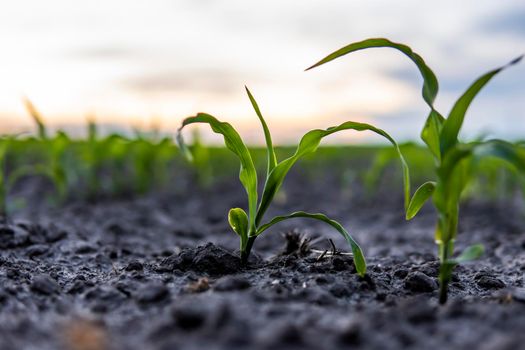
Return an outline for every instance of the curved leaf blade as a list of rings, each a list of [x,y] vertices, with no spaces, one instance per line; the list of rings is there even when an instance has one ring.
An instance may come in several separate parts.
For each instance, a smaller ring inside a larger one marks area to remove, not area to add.
[[[5,136],[1,135],[0,138],[0,221],[4,223],[7,219],[7,205],[6,200],[7,192],[6,183],[7,181],[5,171],[5,159],[12,137],[10,136]]]
[[[243,209],[239,208],[233,208],[229,210],[228,217],[228,221],[234,232],[238,234],[241,238],[245,239],[248,237],[249,223],[248,217],[246,213]]]
[[[479,158],[486,157],[495,157],[503,160],[514,166],[518,171],[525,174],[525,153],[520,147],[508,142],[501,140],[496,139],[477,144],[474,149],[474,155]]]
[[[413,218],[419,211],[424,204],[432,195],[436,187],[436,183],[430,181],[421,185],[416,191],[411,199],[406,212],[406,219],[409,220]]]
[[[439,161],[441,160],[440,141],[440,135],[443,124],[445,120],[441,115],[434,110],[432,110],[427,118],[427,119],[421,133],[421,138],[425,143],[436,159]]]
[[[458,136],[468,109],[473,100],[485,85],[497,74],[507,68],[519,62],[524,56],[520,56],[507,64],[491,71],[483,75],[473,82],[461,97],[457,100],[444,123],[440,135],[441,143],[440,141],[441,154],[445,154],[449,150],[458,142]]]
[[[264,133],[267,150],[267,176],[271,172],[276,165],[277,164],[277,160],[270,132],[266,122],[263,117],[259,107],[255,99],[246,85],[245,88],[251,103],[259,119],[263,129]]]
[[[41,114],[30,100],[26,97],[24,97],[23,101],[26,109],[33,120],[36,123],[38,131],[38,137],[42,140],[47,140],[48,138],[47,129],[45,125]]]
[[[321,221],[331,226],[341,234],[349,244],[353,254],[354,264],[359,275],[363,277],[366,273],[366,261],[359,245],[345,229],[341,224],[336,221],[329,218],[325,215],[320,213],[310,213],[299,211],[287,215],[274,217],[271,221],[260,226],[256,234],[259,235],[272,226],[282,221],[294,218],[308,218]]]
[[[255,223],[258,226],[275,195],[281,186],[288,172],[295,163],[303,156],[310,153],[315,152],[323,138],[337,132],[345,130],[366,131],[371,131],[387,139],[394,146],[396,151],[399,156],[403,172],[405,203],[405,208],[407,207],[410,197],[410,178],[408,166],[404,158],[398,145],[392,137],[384,131],[369,124],[349,121],[336,126],[328,128],[324,130],[319,129],[311,130],[303,136],[294,154],[290,157],[282,161],[272,170],[267,179],[264,188]]]
[[[424,80],[422,90],[422,94],[425,101],[431,108],[433,110],[433,104],[439,89],[438,81],[435,75],[425,62],[421,56],[416,53],[407,45],[396,43],[384,38],[373,38],[353,43],[333,52],[318,62],[306,69],[309,70],[324,64],[347,54],[353,52],[369,48],[393,48],[403,53],[416,64]]]
[[[435,191],[433,195],[433,202],[440,215],[455,216],[457,222],[457,214],[460,197],[465,188],[472,176],[472,168],[471,170],[473,148],[473,144],[458,144],[449,152],[445,154],[441,164],[437,169],[438,180]],[[451,227],[448,231],[452,232],[455,237],[455,229]],[[438,240],[440,233],[438,229],[436,232],[436,239]],[[457,226],[454,222],[452,226]]]
[[[253,161],[249,151],[243,142],[240,136],[234,128],[229,123],[223,122],[208,114],[200,113],[195,116],[189,117],[182,122],[182,126],[178,129],[176,138],[180,149],[184,153],[189,155],[190,151],[185,144],[182,135],[182,130],[185,126],[196,123],[204,123],[209,124],[213,131],[223,136],[226,147],[238,157],[241,163],[240,168],[239,178],[245,189],[248,197],[250,230],[255,230],[255,216],[257,205],[257,176]]]
[[[483,245],[481,244],[476,244],[468,247],[464,249],[460,255],[457,258],[451,259],[455,264],[459,264],[479,259],[484,253],[485,250]]]

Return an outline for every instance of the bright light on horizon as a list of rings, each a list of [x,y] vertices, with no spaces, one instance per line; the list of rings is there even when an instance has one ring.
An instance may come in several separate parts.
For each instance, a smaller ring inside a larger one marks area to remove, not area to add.
[[[525,51],[525,3],[517,0],[502,2],[457,1],[448,0],[433,4],[414,1],[351,3],[342,0],[327,2],[316,0],[298,5],[271,0],[259,5],[242,1],[179,1],[157,0],[138,2],[115,0],[86,2],[21,0],[4,4],[0,17],[0,41],[2,48],[0,59],[0,132],[26,130],[33,127],[21,101],[24,95],[31,99],[51,126],[84,129],[87,116],[94,116],[99,124],[146,128],[156,122],[166,131],[174,131],[184,117],[200,112],[207,112],[233,124],[253,143],[261,143],[263,138],[255,115],[244,92],[244,84],[252,90],[278,142],[287,143],[295,141],[310,128],[325,128],[347,120],[354,120],[374,123],[401,139],[417,139],[427,111],[420,95],[421,81],[416,68],[396,51],[380,50],[358,53],[312,71],[304,72],[305,68],[333,50],[353,41],[380,36],[409,44],[423,56],[436,73],[442,85],[437,104],[442,113],[447,113],[456,97],[479,75],[506,62]],[[471,108],[466,123],[466,134],[473,136],[488,130],[493,136],[516,138],[525,137],[525,63],[494,79]],[[339,142],[362,141],[364,135],[350,132],[335,140]]]

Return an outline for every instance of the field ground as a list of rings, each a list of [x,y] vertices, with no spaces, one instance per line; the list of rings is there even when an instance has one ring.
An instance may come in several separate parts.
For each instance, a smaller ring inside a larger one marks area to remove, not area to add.
[[[306,220],[289,221],[268,231],[255,242],[254,255],[248,267],[241,267],[235,254],[239,241],[228,225],[225,215],[231,206],[245,206],[245,195],[234,175],[207,188],[198,187],[189,175],[177,178],[180,183],[178,191],[161,194],[156,191],[138,197],[105,199],[93,202],[77,199],[60,206],[50,206],[41,199],[41,181],[27,179],[13,191],[25,197],[26,205],[17,210],[11,222],[0,228],[0,349],[20,349],[257,349],[327,349],[350,348],[379,349],[519,349],[525,342],[525,223],[522,197],[518,194],[496,200],[469,197],[462,206],[458,244],[461,248],[473,243],[484,243],[487,252],[481,260],[457,268],[450,289],[450,300],[444,307],[437,304],[437,265],[433,231],[435,212],[428,206],[411,222],[404,221],[399,176],[383,176],[374,195],[367,195],[362,183],[335,163],[315,166],[313,172],[302,166],[294,170],[267,216],[301,210],[325,213],[341,222],[361,244],[369,264],[367,277],[358,278],[349,255],[321,256],[316,250],[331,252],[330,237],[340,251],[349,250],[343,239],[322,224]]]

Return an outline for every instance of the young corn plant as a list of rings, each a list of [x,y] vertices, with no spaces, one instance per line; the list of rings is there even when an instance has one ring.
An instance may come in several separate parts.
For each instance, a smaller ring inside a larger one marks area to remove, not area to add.
[[[7,198],[6,170],[6,156],[9,146],[11,139],[10,137],[2,137],[0,140],[0,223],[4,224],[8,221]]]
[[[182,129],[188,125],[196,123],[204,123],[209,125],[214,132],[223,136],[226,147],[238,157],[241,164],[239,178],[246,191],[248,199],[248,212],[240,208],[231,208],[228,214],[228,220],[233,230],[240,238],[240,251],[241,261],[244,265],[247,261],[256,238],[272,226],[282,221],[294,218],[306,218],[318,220],[329,225],[342,235],[351,247],[355,268],[360,276],[364,276],[366,272],[366,262],[362,250],[358,244],[340,223],[320,213],[309,213],[302,211],[297,211],[287,215],[277,216],[264,223],[264,216],[273,199],[281,187],[288,172],[296,162],[304,156],[315,152],[323,138],[337,132],[345,130],[366,131],[371,131],[385,138],[392,143],[399,155],[405,176],[405,181],[409,182],[408,175],[408,169],[396,142],[384,131],[368,124],[349,121],[324,130],[320,129],[311,130],[304,135],[292,156],[279,162],[275,153],[270,132],[257,103],[247,87],[246,92],[260,122],[265,136],[267,158],[266,177],[260,201],[258,197],[258,178],[250,152],[237,132],[229,123],[223,122],[208,114],[200,113],[184,120],[177,134],[177,141],[183,153],[191,160],[191,153],[182,138]]]
[[[20,135],[16,134],[13,135],[4,135],[0,136],[0,224],[6,224],[9,222],[10,210],[10,206],[7,199],[9,190],[21,176],[27,175],[27,171],[19,173],[18,168],[13,171],[7,172],[7,159],[8,153],[12,152],[12,147],[16,138]]]
[[[68,182],[65,161],[65,153],[69,146],[70,142],[69,138],[64,132],[60,131],[54,137],[50,137],[46,126],[40,113],[27,97],[24,101],[25,106],[29,114],[37,126],[37,133],[38,141],[43,142],[43,148],[46,153],[47,158],[45,163],[19,168],[16,172],[22,176],[31,173],[40,175],[48,178],[52,181],[58,196],[59,201],[63,201],[67,194],[67,186]]]
[[[192,139],[191,151],[192,157],[192,163],[196,171],[196,175],[198,183],[202,188],[209,188],[212,184],[214,179],[213,176],[213,170],[211,164],[210,151],[203,142],[201,134],[198,128],[193,130]]]
[[[350,44],[332,53],[308,69],[314,68],[352,52],[364,49],[382,47],[395,49],[401,52],[415,63],[423,78],[422,96],[430,111],[421,133],[421,138],[434,157],[436,180],[426,182],[419,187],[411,198],[406,209],[406,217],[408,221],[416,215],[426,201],[431,198],[438,214],[435,235],[440,263],[439,280],[440,284],[439,299],[440,303],[445,303],[447,299],[447,289],[454,267],[458,264],[479,258],[484,252],[483,244],[470,245],[458,256],[454,258],[454,246],[457,234],[460,196],[472,175],[472,161],[485,157],[497,157],[509,162],[521,172],[525,172],[525,157],[516,145],[502,140],[477,141],[468,143],[461,142],[458,138],[467,110],[479,91],[498,73],[520,61],[523,55],[500,67],[492,70],[475,80],[457,100],[446,118],[434,108],[434,101],[438,92],[438,79],[422,58],[408,46],[380,38],[374,38]],[[409,183],[405,182],[405,193],[410,193]]]

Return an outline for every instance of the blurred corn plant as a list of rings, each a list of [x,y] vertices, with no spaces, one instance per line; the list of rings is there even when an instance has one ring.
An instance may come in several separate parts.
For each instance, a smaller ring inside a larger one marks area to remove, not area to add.
[[[127,167],[125,158],[128,156],[127,140],[121,136],[116,134],[107,136],[103,138],[99,137],[98,127],[94,119],[89,118],[87,124],[87,139],[80,151],[82,161],[80,173],[86,184],[86,197],[91,200],[98,199],[108,194],[117,194],[125,191],[129,180],[129,174],[126,173]]]
[[[197,127],[192,132],[192,143],[191,148],[192,160],[191,164],[193,165],[198,182],[200,186],[204,188],[208,188],[212,185],[213,181],[213,172],[211,160],[210,155],[210,150],[204,145],[200,131]]]
[[[369,196],[381,195],[378,191],[380,188],[381,179],[387,178],[390,185],[393,176],[398,178],[401,174],[390,168],[397,159],[397,154],[390,148],[385,147],[383,148],[378,148],[373,155],[370,168],[362,174],[364,185]],[[427,149],[411,142],[400,144],[400,148],[409,166],[411,173],[411,183],[418,183],[432,175],[433,166],[433,162]]]
[[[438,246],[438,254],[440,262],[440,271],[439,276],[440,286],[439,301],[444,304],[447,299],[447,290],[454,267],[458,264],[479,258],[485,250],[481,244],[469,246],[458,256],[454,258],[454,246],[457,234],[460,197],[473,175],[473,162],[480,158],[495,157],[500,158],[509,163],[521,172],[525,172],[525,155],[520,147],[502,140],[477,141],[468,143],[461,142],[458,138],[468,107],[479,92],[495,75],[520,61],[522,55],[505,65],[490,71],[475,80],[455,103],[447,118],[435,109],[434,102],[438,92],[438,79],[422,58],[408,46],[380,38],[374,38],[350,44],[328,55],[309,69],[316,67],[348,54],[362,49],[383,47],[397,49],[415,63],[423,78],[422,96],[430,111],[421,133],[421,138],[433,156],[435,164],[435,181],[429,181],[420,186],[411,198],[406,210],[406,218],[411,220],[430,197],[438,213],[438,218],[435,233],[435,240]],[[405,193],[410,194],[409,182],[405,182]]]
[[[6,162],[6,157],[10,142],[11,138],[10,136],[2,136],[0,139],[0,222],[5,224],[8,220],[7,197],[8,192],[7,185]]]
[[[4,224],[8,223],[12,207],[14,206],[12,201],[8,201],[9,192],[20,178],[27,175],[27,171],[19,171],[18,166],[14,170],[8,169],[8,157],[12,151],[12,147],[15,143],[16,139],[21,135],[17,134],[14,134],[12,135],[4,135],[0,136],[0,222]]]
[[[36,175],[40,175],[46,177],[52,181],[58,196],[58,202],[62,202],[66,198],[68,186],[66,163],[66,152],[70,143],[69,137],[63,132],[59,131],[54,137],[50,137],[48,131],[41,115],[29,99],[25,98],[24,103],[29,114],[37,126],[37,141],[42,144],[42,149],[45,153],[45,159],[38,164],[31,164],[15,169],[16,175],[12,177],[16,180],[17,176]]]
[[[132,171],[134,179],[134,183],[133,190],[138,193],[143,194],[154,189],[154,187],[162,187],[167,181],[168,164],[175,154],[173,144],[169,137],[160,138],[160,133],[145,133],[136,131],[136,138],[130,142],[129,146],[131,153],[131,160],[133,167]],[[169,177],[173,180],[173,175]]]

